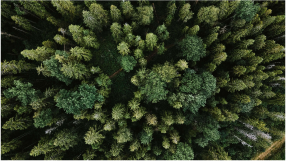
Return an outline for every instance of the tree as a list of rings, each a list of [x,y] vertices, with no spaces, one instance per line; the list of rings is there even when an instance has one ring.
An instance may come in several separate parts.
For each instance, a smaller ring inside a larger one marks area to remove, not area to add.
[[[92,47],[98,49],[99,47],[99,43],[97,42],[97,38],[95,34],[91,31],[90,30],[86,30],[83,28],[77,25],[70,25],[69,28],[69,30],[72,34],[74,41],[76,41],[80,46],[87,47]]]
[[[47,109],[40,111],[40,114],[36,117],[34,119],[34,125],[36,128],[40,128],[38,127],[42,128],[48,125],[52,120],[52,118],[53,118],[51,109]]]
[[[12,150],[14,150],[20,146],[22,142],[15,139],[12,140],[8,142],[1,141],[1,153],[2,155],[11,151]]]
[[[168,9],[168,13],[167,17],[165,21],[166,21],[166,25],[169,26],[171,23],[175,13],[176,9],[177,8],[175,3],[172,1],[170,1],[170,3],[169,1],[167,5]]]
[[[214,6],[210,6],[208,7],[204,7],[200,8],[200,9],[197,15],[198,19],[200,23],[204,22],[208,24],[212,24],[216,21],[218,20],[218,16],[220,11],[220,9]]]
[[[191,6],[189,3],[186,3],[180,10],[179,14],[180,20],[181,20],[185,23],[192,18],[194,13],[190,10]]]
[[[26,30],[31,31],[32,30],[32,26],[28,20],[20,16],[16,15],[15,16],[11,16],[11,19],[15,21],[15,23],[19,25],[25,29]]]
[[[153,50],[153,49],[157,44],[158,39],[156,35],[152,33],[148,33],[146,36],[146,46],[150,52],[151,51]]]
[[[178,93],[178,95],[171,99],[177,99],[178,101],[182,103],[184,111],[189,110],[193,113],[196,113],[200,107],[205,105],[206,103],[206,99],[210,97],[215,90],[216,86],[216,81],[214,77],[209,73],[208,72],[204,72],[200,74],[196,74],[195,71],[191,70],[187,70],[184,75],[181,81],[179,89],[180,90],[178,91],[183,93]]]
[[[72,147],[78,144],[77,143],[78,138],[77,134],[73,132],[73,130],[64,129],[60,131],[55,135],[55,139],[53,145],[58,146],[59,146],[61,150],[67,150]]]
[[[20,53],[25,57],[26,57],[31,60],[42,61],[46,60],[47,59],[56,52],[55,51],[55,50],[51,48],[41,47],[37,47],[37,49],[35,50],[31,49],[33,50],[24,50]]]
[[[120,62],[120,63],[122,67],[126,72],[130,72],[135,66],[137,62],[134,58],[133,56],[127,56],[129,55],[121,57]]]
[[[73,4],[73,3],[68,0],[69,1],[62,1],[56,0],[52,0],[51,2],[54,7],[56,7],[58,12],[60,13],[66,18],[70,20],[73,20],[74,18],[77,14],[77,9]]]
[[[222,53],[216,53],[213,57],[213,63],[217,65],[221,64],[222,62],[226,60],[227,56],[228,55],[224,52],[220,52]]]
[[[177,147],[176,150],[177,151],[173,154],[169,153],[171,152],[166,152],[164,156],[164,159],[169,160],[193,160],[194,158],[194,153],[191,147],[191,146],[186,143],[184,143],[180,142]]]
[[[190,60],[194,61],[198,61],[203,57],[206,55],[206,50],[203,44],[203,42],[201,38],[197,36],[188,36],[188,34],[184,40],[179,43],[178,42],[178,47],[181,51],[180,57],[181,56],[185,57],[188,62]]]
[[[218,33],[215,33],[211,34],[204,39],[204,41],[206,45],[206,47],[208,47],[217,39],[218,35]]]
[[[15,74],[22,73],[22,71],[27,71],[35,68],[34,67],[33,65],[22,60],[16,61],[15,60],[9,61],[4,60],[4,62],[1,62],[1,75],[10,74]]]
[[[234,66],[233,69],[234,74],[238,75],[238,76],[242,75],[246,72],[246,68],[242,66]]]
[[[40,94],[40,91],[37,91],[31,87],[34,86],[30,83],[22,83],[22,82],[18,80],[14,80],[14,83],[15,87],[10,88],[4,91],[3,94],[4,94],[6,98],[10,98],[17,97],[16,100],[19,100],[22,104],[22,106],[26,106],[28,105],[37,99],[39,94]]]
[[[133,7],[130,1],[123,1],[122,3],[121,1],[121,6],[123,13],[126,17],[128,19],[133,16],[134,12],[134,11]]]
[[[129,45],[125,42],[123,41],[117,46],[117,50],[118,49],[120,54],[124,56],[124,55],[128,55],[130,51],[129,49]]]
[[[123,32],[121,31],[121,27],[116,21],[114,24],[113,22],[110,28],[110,29],[112,33],[112,35],[116,42],[119,42],[123,36]]]
[[[125,109],[124,105],[122,104],[117,104],[113,107],[112,112],[112,118],[116,121],[117,121],[123,118],[124,117]]]
[[[6,122],[5,123],[2,127],[3,129],[18,130],[22,130],[26,129],[30,126],[32,125],[32,120],[28,117],[20,117],[16,116],[15,118],[13,117],[11,118]]]
[[[139,23],[137,24],[144,25],[150,25],[150,24],[153,19],[153,7],[151,6],[139,6],[141,7],[137,7],[138,13],[137,12],[134,16],[134,19]]]
[[[20,4],[23,5],[24,8],[31,11],[35,14],[41,17],[42,18],[44,18],[48,16],[49,14],[45,9],[45,7],[40,3],[36,1],[35,2],[31,2],[27,3],[27,2],[20,1]]]
[[[89,11],[83,11],[83,17],[84,22],[87,26],[93,30],[100,32],[102,31],[102,27],[107,25],[109,20],[108,16],[108,12],[105,10],[103,8],[100,4],[94,3],[92,3],[89,8]]]
[[[117,134],[115,138],[117,141],[117,143],[126,143],[124,142],[132,141],[132,134],[130,129],[128,128],[120,128],[117,133]]]
[[[159,39],[163,41],[167,40],[169,37],[169,31],[168,33],[167,29],[164,24],[162,25],[157,27],[156,31],[156,35],[157,34]]]
[[[70,49],[71,55],[72,56],[78,59],[79,60],[85,59],[83,60],[87,61],[91,60],[92,56],[91,52],[88,50],[82,47],[77,47],[77,46],[75,47]]]
[[[206,152],[202,154],[202,158],[205,160],[231,160],[231,158],[228,154],[224,149],[223,147],[219,146],[216,144],[214,146],[210,146],[207,152]]]
[[[140,87],[140,92],[146,96],[146,101],[149,102],[156,103],[161,100],[165,100],[168,92],[169,91],[165,89],[166,85],[166,83],[162,81],[159,75],[154,72],[150,72],[146,77],[147,78],[146,82],[144,86]]]
[[[62,74],[69,78],[80,79],[84,79],[84,76],[88,77],[88,70],[83,64],[79,63],[70,63],[66,64],[63,64],[62,68],[59,70],[63,73]]]
[[[184,60],[179,60],[176,65],[179,69],[180,70],[182,71],[188,68],[188,63]]]
[[[103,96],[97,93],[97,89],[93,86],[87,85],[88,84],[83,84],[78,87],[78,91],[68,91],[64,89],[61,89],[55,99],[56,103],[57,103],[56,106],[64,109],[66,113],[71,114],[80,114],[80,111],[87,109],[91,109],[94,106],[95,102],[103,102],[104,100]]]
[[[73,81],[70,79],[62,73],[60,69],[62,68],[62,66],[59,62],[59,61],[55,59],[55,56],[53,56],[48,60],[43,61],[43,63],[46,69],[50,76],[55,77],[59,80],[65,82],[67,86],[68,85]],[[67,56],[67,54],[65,52],[57,50],[56,53],[56,54],[64,56],[68,57]],[[38,74],[40,74],[39,72]]]
[[[254,17],[256,13],[259,9],[260,8],[258,4],[253,5],[255,4],[251,1],[248,0],[244,1],[240,1],[239,6],[236,8],[235,13],[235,19],[245,19],[246,23],[247,22],[251,21],[253,17]]]
[[[57,34],[58,35],[55,35],[54,39],[57,43],[61,45],[65,44],[69,44],[70,42],[68,39],[62,36]]]
[[[86,134],[85,135],[84,140],[85,138],[85,143],[90,145],[95,144],[101,144],[103,140],[106,137],[99,133],[103,130],[99,130],[97,126],[93,126],[95,127],[90,127]]]
[[[112,5],[110,7],[110,13],[111,17],[114,22],[118,22],[121,21],[122,17],[121,19],[121,12],[120,11],[116,6]]]

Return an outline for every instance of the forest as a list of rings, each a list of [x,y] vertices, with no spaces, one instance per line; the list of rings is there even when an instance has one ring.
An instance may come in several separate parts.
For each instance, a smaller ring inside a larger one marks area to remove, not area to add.
[[[258,154],[263,152],[275,142],[285,138],[285,1],[272,0],[268,1],[234,0],[210,1],[201,0],[191,1],[150,1],[146,0],[98,1],[93,0],[75,1],[66,0],[36,1],[21,0],[23,1],[1,1],[1,159],[6,160],[249,160]],[[273,159],[285,159],[280,150]]]

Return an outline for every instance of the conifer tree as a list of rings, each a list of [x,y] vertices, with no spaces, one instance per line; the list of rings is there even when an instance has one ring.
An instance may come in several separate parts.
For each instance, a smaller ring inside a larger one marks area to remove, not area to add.
[[[14,117],[11,118],[6,122],[5,123],[2,127],[3,129],[18,130],[22,130],[26,129],[30,126],[32,125],[32,120],[28,117],[17,117],[17,115],[14,119]]]
[[[117,50],[118,49],[120,54],[124,56],[124,55],[128,55],[130,51],[129,49],[129,45],[125,42],[123,41],[117,46]]]
[[[51,48],[41,47],[37,47],[37,49],[35,50],[31,49],[33,50],[24,50],[20,53],[25,57],[26,57],[31,60],[42,61],[46,60],[47,59],[56,52],[55,51],[55,50]]]
[[[20,60],[18,62],[14,60],[10,61],[3,60],[5,61],[3,62],[1,62],[1,75],[10,74],[14,74],[21,73],[23,71],[27,71],[33,69],[34,69],[33,65],[25,62],[26,61]]]
[[[121,1],[121,6],[123,14],[125,15],[127,19],[131,18],[133,15],[134,14],[134,10],[132,5],[130,1],[123,1],[122,3]]]
[[[188,3],[184,4],[184,6],[180,9],[179,13],[180,19],[181,20],[185,23],[190,19],[192,18],[194,13],[190,10],[191,6],[189,3]]]
[[[121,19],[121,12],[120,11],[116,6],[112,5],[110,7],[110,11],[111,17],[113,21],[113,22],[117,22],[121,21],[122,17]]]
[[[211,24],[216,21],[218,20],[218,16],[220,11],[220,9],[214,6],[210,6],[208,7],[204,7],[200,8],[200,9],[197,16],[200,23],[201,21],[201,23],[204,22],[208,24]]]
[[[31,11],[38,16],[42,18],[44,18],[48,16],[49,14],[45,9],[45,7],[40,3],[36,1],[34,2],[30,2],[28,3],[24,1],[20,1],[20,4],[23,5],[24,8]]]
[[[157,44],[158,39],[156,35],[152,33],[148,33],[146,36],[146,46],[150,52],[151,51],[153,50],[153,49]]]
[[[58,12],[60,13],[66,18],[70,20],[74,20],[72,19],[76,16],[77,12],[77,9],[73,4],[72,2],[68,0],[69,1],[62,1],[56,0],[52,0],[51,2],[54,7],[56,7]]]
[[[203,47],[203,42],[201,38],[197,36],[189,36],[187,35],[185,39],[178,44],[178,48],[181,49],[181,53],[180,55],[185,57],[188,62],[190,60],[195,61],[199,61],[200,59],[201,58],[205,56],[206,52],[206,50],[204,46]]]
[[[11,16],[11,19],[15,21],[15,23],[22,27],[26,30],[31,31],[32,29],[33,31],[32,26],[28,20],[20,16],[14,15],[16,16]]]
[[[103,26],[105,26],[107,25],[109,21],[108,12],[105,10],[103,8],[100,4],[94,3],[92,3],[89,8],[89,11],[83,11],[83,19],[85,24],[90,28],[95,31],[100,32],[102,31]]]
[[[119,42],[123,36],[123,32],[121,30],[121,26],[117,23],[115,22],[114,24],[113,22],[110,28],[110,29],[112,33],[112,35],[116,42]]]
[[[153,19],[153,7],[151,6],[139,6],[141,7],[137,7],[138,12],[135,14],[134,19],[139,23],[137,24],[144,25],[149,25]]]
[[[78,59],[79,60],[85,59],[83,60],[87,61],[91,60],[92,56],[90,51],[82,47],[77,47],[77,46],[75,47],[70,49],[71,55],[72,56]]]

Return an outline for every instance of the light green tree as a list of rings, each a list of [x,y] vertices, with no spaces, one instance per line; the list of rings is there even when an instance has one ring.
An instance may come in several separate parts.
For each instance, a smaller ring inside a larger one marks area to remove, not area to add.
[[[153,49],[157,44],[158,39],[156,35],[152,33],[148,33],[146,36],[146,46],[150,52],[151,51],[153,50]]]
[[[33,31],[32,26],[28,20],[20,16],[16,15],[15,16],[11,16],[11,19],[15,21],[15,23],[22,27],[26,30],[31,31],[32,29]]]
[[[117,23],[115,22],[114,24],[113,22],[110,28],[110,29],[112,33],[112,35],[116,42],[122,41],[121,40],[123,36],[123,33],[121,29],[121,26]]]
[[[34,49],[30,50],[23,50],[21,53],[23,56],[31,60],[42,61],[46,60],[47,59],[56,52],[55,51],[55,50],[51,48],[41,47],[37,47],[37,48],[35,51]]]
[[[208,24],[212,24],[214,22],[218,20],[218,16],[220,11],[220,9],[214,6],[210,6],[208,7],[204,7],[200,8],[200,9],[197,15],[198,18],[200,23],[204,22]]]
[[[129,46],[126,42],[122,41],[117,47],[118,50],[120,54],[124,56],[124,55],[128,55],[130,53]]]
[[[137,7],[138,12],[134,15],[134,19],[139,23],[137,24],[144,25],[150,25],[150,24],[153,19],[153,7],[151,6],[140,6],[142,7]]]
[[[89,8],[89,11],[83,11],[83,17],[84,22],[90,29],[95,30],[98,32],[101,32],[103,27],[104,25],[105,27],[108,23],[109,22],[108,11],[104,10],[102,6],[101,5],[96,3],[92,3]]]
[[[180,9],[179,14],[180,20],[181,20],[185,23],[192,18],[194,13],[190,10],[191,6],[189,3],[187,3]]]
[[[113,21],[114,22],[118,22],[122,20],[120,19],[122,19],[120,10],[116,7],[117,6],[112,5],[110,7],[110,14]]]
[[[90,51],[91,50],[84,49],[86,48],[76,46],[76,47],[70,49],[71,55],[72,56],[79,60],[85,59],[83,60],[87,61],[91,60],[92,56],[92,55]]]

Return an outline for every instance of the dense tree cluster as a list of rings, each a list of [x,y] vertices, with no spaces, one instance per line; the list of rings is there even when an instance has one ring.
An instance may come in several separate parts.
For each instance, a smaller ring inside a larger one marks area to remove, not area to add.
[[[63,159],[106,160],[156,160],[249,160],[285,135],[285,14],[284,1],[254,1],[249,0],[237,1],[161,1],[153,2],[144,0],[134,1],[120,1],[108,2],[91,0],[87,1],[54,0],[50,1],[1,1],[1,40],[1,50],[1,124],[2,128],[1,139],[1,159],[23,160],[27,159],[38,160],[59,160]]]

